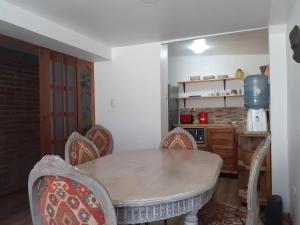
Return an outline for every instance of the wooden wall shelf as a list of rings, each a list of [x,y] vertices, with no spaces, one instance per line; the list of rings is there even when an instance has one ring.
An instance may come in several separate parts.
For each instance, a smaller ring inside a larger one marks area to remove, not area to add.
[[[181,99],[206,99],[219,98],[234,97],[244,97],[244,95],[228,95],[224,96],[197,96],[181,97],[176,98],[180,100]]]
[[[183,81],[179,81],[178,84],[194,83],[210,82],[223,81],[238,80],[242,80],[245,78],[223,78],[221,79],[216,79],[200,80],[193,80]]]
[[[221,78],[223,79],[218,79],[200,80],[181,81],[178,82],[178,84],[182,84],[183,89],[183,93],[186,93],[186,84],[198,83],[207,82],[211,82],[222,81],[223,83],[223,90],[226,91],[226,87],[227,81],[238,80],[242,80],[245,78]],[[228,98],[235,97],[242,97],[245,95],[241,95],[235,95],[217,96],[197,96],[179,97],[175,99],[179,100],[183,100],[183,107],[186,108],[186,100],[197,99],[223,99],[224,101],[224,108],[226,108],[226,103],[227,103],[226,99]]]

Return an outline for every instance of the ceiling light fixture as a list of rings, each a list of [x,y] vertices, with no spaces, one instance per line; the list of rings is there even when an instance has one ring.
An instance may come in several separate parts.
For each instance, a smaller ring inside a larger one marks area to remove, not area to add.
[[[194,40],[192,46],[191,44],[188,48],[192,50],[194,53],[199,54],[203,53],[204,52],[211,47],[206,44],[206,40],[204,39],[196,39],[198,40]]]

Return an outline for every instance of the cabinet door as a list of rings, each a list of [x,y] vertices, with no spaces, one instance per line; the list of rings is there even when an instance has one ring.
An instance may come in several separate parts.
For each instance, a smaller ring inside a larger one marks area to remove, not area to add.
[[[237,172],[237,152],[236,143],[235,132],[235,128],[208,128],[208,145],[209,151],[216,154],[220,156],[223,160],[222,172],[227,173],[231,173],[236,174]]]

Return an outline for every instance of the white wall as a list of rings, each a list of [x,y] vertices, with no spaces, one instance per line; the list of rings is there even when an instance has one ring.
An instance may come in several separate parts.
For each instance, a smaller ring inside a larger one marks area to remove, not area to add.
[[[114,48],[112,50],[112,61],[95,63],[95,91],[96,113],[96,122],[106,127],[112,132],[114,139],[114,152],[125,151],[136,149],[158,148],[161,138],[161,107],[160,64],[160,44],[156,43],[151,44]]]
[[[288,117],[288,132],[289,154],[289,165],[290,199],[291,213],[295,224],[297,225],[300,224],[300,167],[299,163],[300,157],[300,119],[299,115],[300,109],[300,64],[295,62],[292,58],[292,52],[289,41],[288,35],[293,26],[297,24],[300,25],[300,1],[298,0],[292,8],[289,19],[288,24],[286,36],[287,52],[287,68],[288,70],[287,81]]]
[[[168,57],[168,46],[167,44],[163,44],[161,48],[161,56],[160,54],[161,60],[161,135],[162,137],[166,136],[169,130],[169,119],[168,110],[169,112],[168,105]]]
[[[234,76],[237,69],[241,68],[248,74],[261,74],[259,67],[263,65],[269,64],[269,55],[214,55],[204,56],[198,55],[200,56],[189,56],[169,57],[169,83],[177,86],[177,81],[185,80],[189,80],[190,76],[197,75],[219,75],[226,74],[232,76]]]
[[[286,25],[275,25],[269,27],[269,43],[270,65],[270,80],[271,114],[272,149],[271,155],[272,161],[272,190],[273,194],[281,195],[283,200],[284,211],[289,211],[289,183],[288,164],[289,166],[288,158],[287,113],[287,89],[286,56]]]

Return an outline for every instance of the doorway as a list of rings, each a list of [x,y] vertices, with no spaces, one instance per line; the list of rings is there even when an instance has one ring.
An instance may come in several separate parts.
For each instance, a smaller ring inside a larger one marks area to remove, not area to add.
[[[28,174],[31,169],[40,156],[39,147],[40,143],[39,122],[39,68],[38,55],[6,47],[0,46],[0,121],[1,119],[0,133],[0,196],[11,193],[23,188],[27,185]]]
[[[64,146],[70,134],[75,131],[79,132],[83,135],[95,124],[94,95],[94,84],[93,63],[82,60],[74,57],[37,46],[4,36],[0,36],[0,117],[1,121],[0,132],[0,197],[26,189],[29,172],[37,161],[43,156],[49,154],[58,155],[64,159]]]

